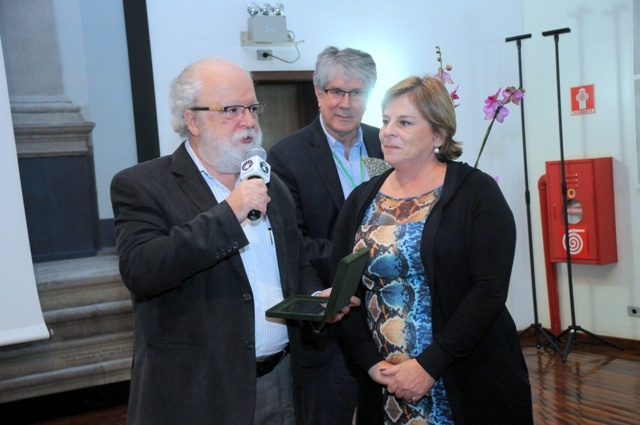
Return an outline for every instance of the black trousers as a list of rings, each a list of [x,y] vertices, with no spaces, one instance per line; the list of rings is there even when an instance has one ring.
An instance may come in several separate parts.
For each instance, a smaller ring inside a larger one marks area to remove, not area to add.
[[[352,425],[358,399],[358,389],[357,370],[355,364],[347,360],[342,351],[338,347],[327,364],[317,367],[302,367],[303,388],[303,413],[305,425]]]

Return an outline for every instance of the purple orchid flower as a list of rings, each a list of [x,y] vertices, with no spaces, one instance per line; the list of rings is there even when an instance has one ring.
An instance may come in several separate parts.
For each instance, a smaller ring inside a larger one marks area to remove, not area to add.
[[[454,82],[452,79],[450,74],[442,69],[443,68],[439,68],[438,72],[436,73],[434,77],[439,80],[445,83],[453,84]]]

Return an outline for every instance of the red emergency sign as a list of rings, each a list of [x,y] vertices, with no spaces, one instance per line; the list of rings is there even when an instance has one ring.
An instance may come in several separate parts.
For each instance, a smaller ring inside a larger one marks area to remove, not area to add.
[[[571,114],[574,115],[595,114],[595,87],[594,83],[589,85],[585,85],[573,87],[570,88],[571,92],[570,98],[571,100]]]

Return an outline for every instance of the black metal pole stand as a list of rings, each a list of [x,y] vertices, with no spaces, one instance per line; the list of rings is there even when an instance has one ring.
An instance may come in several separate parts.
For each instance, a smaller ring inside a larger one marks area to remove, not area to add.
[[[569,27],[560,29],[542,32],[543,37],[554,35],[555,47],[556,73],[557,93],[559,128],[560,151],[561,179],[561,185],[563,204],[563,212],[565,232],[565,245],[567,269],[568,282],[570,301],[571,325],[556,337],[558,340],[568,333],[568,337],[563,355],[563,361],[566,361],[569,353],[578,341],[578,332],[582,332],[602,342],[622,350],[620,346],[584,329],[580,326],[576,324],[571,260],[568,215],[568,203],[566,195],[567,191],[565,172],[565,166],[563,140],[561,99],[560,82],[559,59],[558,49],[559,35],[570,32]]]
[[[554,336],[545,329],[539,322],[538,316],[537,295],[535,279],[532,233],[530,202],[530,196],[528,178],[526,139],[524,105],[524,99],[521,100],[521,122],[523,150],[525,189],[525,197],[527,217],[527,224],[529,247],[529,253],[532,293],[533,302],[534,322],[526,329],[519,334],[522,335],[532,329],[535,333],[536,348],[542,347],[540,335],[544,336],[547,341],[547,345],[551,345],[556,351],[561,352],[559,348],[554,341]],[[504,42],[509,42],[516,41],[518,53],[519,81],[519,87],[523,88],[521,49],[521,44],[523,39],[531,38],[531,34],[525,34],[506,38]]]

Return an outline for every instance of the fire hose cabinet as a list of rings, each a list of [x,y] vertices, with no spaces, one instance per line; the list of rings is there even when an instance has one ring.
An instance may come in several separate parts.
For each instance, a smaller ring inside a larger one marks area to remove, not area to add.
[[[571,262],[581,264],[606,264],[618,262],[615,215],[612,157],[597,158],[569,160],[564,161],[566,189],[563,194],[561,161],[546,161],[547,195],[547,205],[550,257],[551,262],[567,262],[567,245],[570,250]],[[564,200],[566,196],[569,240],[567,244],[564,214]]]

